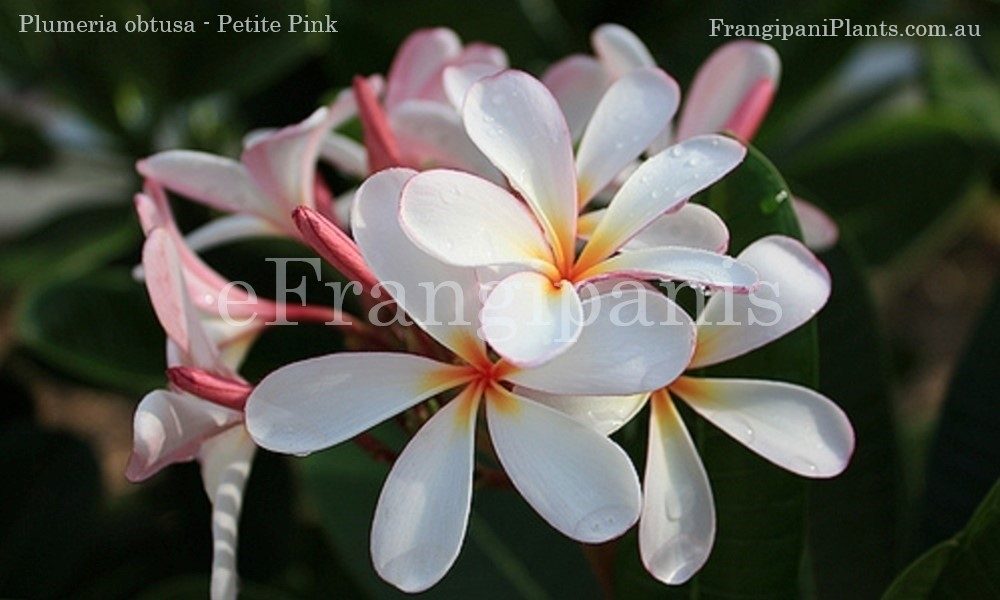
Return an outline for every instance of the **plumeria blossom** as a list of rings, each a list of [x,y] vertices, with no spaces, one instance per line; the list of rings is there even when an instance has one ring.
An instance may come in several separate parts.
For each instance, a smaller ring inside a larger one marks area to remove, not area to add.
[[[479,77],[495,73],[507,67],[507,55],[500,47],[479,43],[463,44],[455,32],[445,27],[415,31],[402,43],[393,60],[386,80],[385,93],[380,104],[375,93],[367,94],[363,82],[357,82],[355,88],[369,154],[370,173],[392,166],[402,166],[420,169],[435,167],[447,167],[475,173],[500,183],[503,177],[470,140],[462,124],[459,112],[466,89]]]
[[[200,397],[176,386],[151,392],[141,400],[134,417],[133,450],[126,469],[126,477],[133,482],[145,480],[170,464],[198,459],[206,492],[212,504],[213,561],[210,590],[212,599],[235,599],[237,592],[237,530],[244,489],[256,448],[243,425],[243,405],[249,388],[236,372],[242,356],[227,355],[219,346],[217,335],[207,327],[203,315],[191,302],[182,265],[182,257],[173,234],[165,228],[157,227],[149,232],[142,252],[147,286],[156,314],[168,336],[168,366],[194,369],[212,374],[228,388],[225,394],[213,394],[211,399]]]
[[[827,398],[810,389],[784,382],[682,375],[655,392],[614,398],[605,396],[565,397],[518,388],[513,391],[574,416],[604,434],[610,434],[648,403],[651,410],[642,513],[639,525],[640,554],[646,567],[658,580],[677,585],[689,579],[708,559],[715,533],[715,515],[709,482],[694,445],[673,402],[678,397],[701,416],[750,449],[780,467],[805,477],[824,478],[839,474],[846,467],[854,447],[854,432],[844,412]],[[827,271],[804,245],[785,236],[769,236],[750,244],[738,258],[756,268],[763,283],[752,297],[728,294],[712,296],[697,319],[697,344],[688,369],[699,369],[730,360],[772,342],[806,323],[822,308],[830,294],[830,280]],[[747,316],[770,303],[778,311],[773,320]]]
[[[619,295],[599,294],[584,303],[597,313],[571,349],[539,368],[524,368],[493,358],[477,334],[478,301],[475,270],[447,265],[420,251],[403,233],[398,218],[402,189],[419,175],[408,169],[387,169],[368,179],[358,191],[352,223],[355,239],[372,270],[388,287],[397,303],[425,331],[453,354],[449,362],[401,352],[340,353],[291,364],[271,373],[256,386],[246,404],[248,430],[259,445],[279,452],[303,454],[336,445],[423,401],[453,389],[455,393],[414,435],[392,468],[381,493],[372,525],[371,550],[376,571],[389,582],[410,593],[425,590],[443,577],[459,554],[468,521],[476,456],[475,422],[482,404],[494,453],[516,489],[545,520],[568,537],[591,544],[612,539],[631,527],[640,513],[640,490],[635,470],[624,451],[602,434],[568,415],[510,391],[512,384],[557,394],[635,394],[658,388],[678,376],[693,353],[693,322],[665,296],[637,286]],[[628,308],[639,299],[657,326],[614,324],[608,315]],[[429,302],[424,287],[453,283],[444,303]]]
[[[727,43],[716,50],[698,69],[685,100],[673,137],[677,142],[708,133],[727,132],[746,142],[752,139],[767,113],[778,86],[781,64],[777,52],[768,44],[743,40]],[[639,38],[627,28],[614,24],[606,24],[594,29],[591,40],[596,56],[573,55],[553,65],[541,79],[551,90],[565,113],[573,135],[580,135],[591,118],[603,92],[613,82],[633,70],[656,66],[652,54]],[[793,207],[800,222],[807,245],[816,250],[824,250],[834,245],[838,237],[837,226],[825,213],[809,202],[795,197]],[[665,146],[671,138],[669,129],[653,146],[654,151]]]
[[[486,297],[481,318],[484,337],[502,357],[519,366],[536,366],[571,348],[581,330],[582,303],[578,290],[581,285],[610,278],[684,280],[708,287],[747,291],[758,282],[753,269],[729,257],[707,250],[680,246],[659,246],[618,254],[619,249],[661,215],[681,208],[689,197],[720,179],[743,159],[746,149],[735,140],[715,135],[696,137],[666,150],[643,162],[622,186],[581,252],[577,256],[578,210],[643,151],[668,123],[678,98],[676,85],[658,69],[636,69],[616,81],[603,97],[581,140],[575,163],[569,130],[554,98],[541,83],[523,72],[508,71],[478,80],[468,91],[463,108],[464,125],[475,144],[503,172],[523,201],[506,189],[470,174],[451,170],[428,170],[410,179],[403,191],[400,218],[404,230],[418,247],[440,260],[460,267],[501,268],[501,277]]]
[[[297,231],[290,216],[297,205],[318,208],[325,213],[333,213],[330,206],[317,206],[316,181],[316,165],[330,129],[357,114],[353,94],[343,93],[328,107],[320,108],[304,121],[282,129],[263,132],[248,136],[239,161],[199,151],[171,150],[158,153],[139,161],[135,167],[142,176],[171,191],[224,212],[232,214],[209,223],[193,235],[193,248],[202,249],[236,239],[266,235],[297,236]]]

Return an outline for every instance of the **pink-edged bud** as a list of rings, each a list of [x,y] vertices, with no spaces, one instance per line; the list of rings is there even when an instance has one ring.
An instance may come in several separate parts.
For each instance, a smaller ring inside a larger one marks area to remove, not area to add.
[[[344,232],[331,221],[316,211],[305,207],[297,207],[293,213],[293,220],[305,242],[348,279],[359,282],[366,294],[378,284],[378,280],[364,260],[355,242]]]
[[[242,411],[253,388],[247,382],[219,375],[197,368],[180,366],[167,369],[167,376],[171,384],[178,389],[202,399],[234,410]]]
[[[368,155],[369,173],[375,173],[387,168],[403,166],[401,160],[397,141],[392,131],[385,113],[368,81],[364,77],[356,76],[353,80],[352,85],[362,126],[364,142]]]

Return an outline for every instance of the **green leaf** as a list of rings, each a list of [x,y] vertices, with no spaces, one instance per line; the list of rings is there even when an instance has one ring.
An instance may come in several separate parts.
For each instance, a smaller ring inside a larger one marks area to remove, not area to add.
[[[980,505],[965,528],[953,538],[937,545],[909,566],[895,581],[883,597],[883,600],[918,600],[924,598],[994,598],[1000,596],[1000,481],[998,481]]]
[[[92,384],[139,395],[164,384],[164,367],[165,337],[158,325],[143,286],[133,280],[126,269],[108,269],[77,279],[58,281],[32,288],[21,300],[16,313],[17,333],[19,341],[47,364],[63,373]]]
[[[759,457],[725,434],[699,420],[696,435],[700,453],[711,482],[717,513],[717,534],[711,557],[692,583],[699,598],[772,597],[797,597],[801,595],[799,573],[803,558],[805,506],[804,481]],[[755,149],[751,148],[743,164],[708,191],[708,205],[723,217],[731,231],[731,253],[735,255],[750,243],[762,236],[777,233],[800,237],[800,231],[790,204],[791,194],[781,176],[769,161]],[[734,376],[787,381],[813,387],[817,384],[817,337],[815,323],[810,323],[777,341],[735,360],[704,370],[706,376]]]
[[[599,597],[599,588],[589,571],[580,547],[552,529],[512,490],[476,489],[467,538],[457,562],[441,582],[424,595],[431,598],[475,597],[480,598],[512,598]],[[368,598],[405,598],[405,594],[378,579],[369,557],[369,531],[378,495],[388,471],[387,465],[377,462],[349,442],[311,456],[300,462],[304,486],[316,509],[342,566]],[[383,439],[393,438],[392,424],[374,430]]]
[[[851,420],[856,435],[856,447],[848,469],[835,479],[811,481],[808,485],[809,552],[819,598],[877,597],[892,579],[896,569],[898,516],[900,496],[900,464],[895,435],[885,353],[879,337],[880,329],[865,273],[849,236],[844,234],[839,245],[821,256],[834,282],[831,297],[818,319],[820,351],[820,391],[838,403]]]
[[[79,209],[64,213],[46,222],[24,235],[5,244],[0,249],[0,287],[11,287],[63,277],[79,276],[129,252],[135,245],[140,236],[140,230],[130,209],[120,206]]]
[[[788,161],[787,173],[806,190],[822,198],[842,228],[854,233],[867,261],[877,263],[886,262],[933,232],[935,225],[947,223],[947,216],[965,211],[968,194],[984,177],[985,161],[979,149],[964,137],[961,124],[943,114],[924,112],[890,117],[879,116],[854,122],[826,140],[798,153]]]

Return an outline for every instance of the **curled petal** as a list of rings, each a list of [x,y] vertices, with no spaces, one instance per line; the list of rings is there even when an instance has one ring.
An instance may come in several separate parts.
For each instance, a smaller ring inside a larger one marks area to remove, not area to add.
[[[577,140],[581,136],[610,82],[609,75],[603,66],[592,57],[581,55],[572,55],[554,64],[542,76],[542,81],[555,97],[564,114],[573,139]]]
[[[574,395],[622,395],[648,392],[661,387],[672,381],[686,369],[694,350],[695,332],[692,320],[681,308],[662,294],[630,282],[617,289],[585,300],[582,306],[585,322],[577,341],[560,355],[537,367],[514,370],[506,378],[520,385],[547,392]]]
[[[581,334],[583,323],[583,310],[579,295],[568,280],[555,285],[547,276],[531,271],[523,271],[507,277],[494,286],[484,304],[480,319],[482,323],[482,336],[498,354],[515,365],[529,367],[541,365],[572,348]]]
[[[240,412],[201,400],[190,395],[162,390],[155,390],[144,397],[136,409],[133,425],[133,448],[126,470],[126,477],[132,482],[141,481],[150,477],[167,465],[191,460],[196,457],[201,446],[205,440],[239,424],[243,418]]]

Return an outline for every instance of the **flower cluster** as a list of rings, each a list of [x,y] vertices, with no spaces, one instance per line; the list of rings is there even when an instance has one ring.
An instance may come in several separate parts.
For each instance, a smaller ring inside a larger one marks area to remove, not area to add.
[[[801,327],[821,309],[831,292],[829,274],[804,245],[786,236],[767,236],[729,257],[727,224],[710,209],[687,201],[738,166],[776,88],[779,64],[772,48],[743,41],[723,46],[701,67],[675,127],[670,124],[681,103],[680,90],[631,31],[607,24],[593,34],[594,56],[571,56],[552,66],[540,80],[509,67],[503,49],[483,44],[464,44],[448,29],[417,31],[403,43],[386,76],[359,77],[332,102],[297,125],[249,134],[239,161],[198,152],[167,150],[137,163],[146,185],[135,201],[146,237],[139,271],[168,339],[169,389],[150,392],[137,408],[128,478],[142,481],[170,463],[198,459],[213,510],[212,597],[235,597],[237,529],[243,488],[257,447],[300,456],[354,439],[371,446],[368,429],[399,414],[411,438],[394,462],[377,503],[371,534],[372,563],[383,578],[408,593],[425,590],[440,580],[457,558],[465,535],[474,483],[489,474],[511,484],[552,527],[580,543],[600,543],[616,538],[638,522],[641,559],[654,577],[668,584],[684,583],[707,561],[716,529],[711,489],[695,447],[675,406],[676,399],[768,461],[806,477],[830,477],[844,470],[853,449],[853,431],[843,412],[818,392],[786,382],[700,377],[695,370],[743,355]],[[276,303],[234,286],[200,259],[198,251],[234,240],[265,234],[300,239],[354,283],[366,315],[347,314],[336,307]],[[351,349],[283,366],[253,385],[239,376],[241,361],[263,327],[285,318],[329,323],[341,329]],[[642,481],[627,453],[608,437],[649,405],[648,449]],[[169,192],[229,213],[184,238],[170,214]],[[827,246],[837,235],[821,212],[797,201],[806,239]],[[664,282],[679,282],[713,294],[692,317],[664,289]],[[333,194],[317,169],[320,162],[361,185]],[[361,143],[336,131],[354,117],[362,123]],[[385,323],[378,317],[393,310],[409,318]],[[762,321],[753,309],[769,308],[775,318]]]

